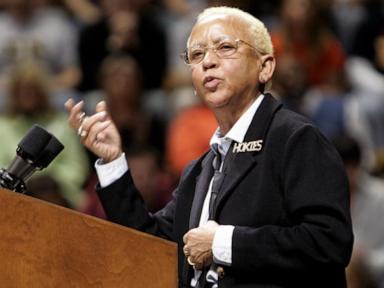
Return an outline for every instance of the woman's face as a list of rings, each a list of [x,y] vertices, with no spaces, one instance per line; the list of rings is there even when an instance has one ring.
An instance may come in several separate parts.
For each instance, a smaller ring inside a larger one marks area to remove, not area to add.
[[[238,103],[246,101],[253,97],[255,90],[258,86],[258,82],[260,67],[259,58],[253,49],[246,44],[240,43],[236,53],[225,59],[219,57],[214,50],[209,49],[200,63],[191,66],[192,77],[193,83],[198,95],[207,105],[213,109],[230,106],[237,107]],[[252,43],[252,39],[245,24],[236,19],[226,16],[209,19],[196,24],[192,31],[189,42],[189,47],[211,47],[218,43],[227,39],[240,39],[248,43]]]
[[[24,82],[20,82],[16,83],[13,90],[13,94],[9,97],[13,97],[16,110],[22,113],[28,114],[32,114],[39,111],[42,106],[45,106],[46,102],[46,97],[45,93],[43,89],[40,85],[30,82],[26,81]]]
[[[309,24],[311,20],[314,16],[313,5],[311,2],[313,0],[284,0],[282,6],[282,18],[287,22],[295,27],[304,27]]]

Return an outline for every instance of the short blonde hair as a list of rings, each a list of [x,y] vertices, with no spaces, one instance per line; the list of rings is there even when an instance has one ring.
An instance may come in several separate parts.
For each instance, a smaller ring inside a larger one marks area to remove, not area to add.
[[[270,54],[268,55],[273,55],[273,46],[270,35],[268,31],[263,22],[258,19],[250,14],[241,10],[237,8],[221,6],[222,7],[211,7],[206,9],[201,13],[197,17],[197,23],[213,15],[225,15],[233,17],[242,21],[246,23],[249,28],[249,32],[253,39],[253,43],[250,43],[263,55]]]

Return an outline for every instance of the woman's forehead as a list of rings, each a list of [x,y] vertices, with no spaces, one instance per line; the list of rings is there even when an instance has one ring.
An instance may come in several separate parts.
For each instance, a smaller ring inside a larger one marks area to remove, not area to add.
[[[241,21],[237,18],[229,15],[223,15],[213,15],[205,17],[204,19],[195,24],[193,28],[188,42],[188,46],[194,45],[211,41],[215,41],[214,42],[227,37],[243,39],[244,40],[248,40],[249,36],[249,31],[243,21]]]

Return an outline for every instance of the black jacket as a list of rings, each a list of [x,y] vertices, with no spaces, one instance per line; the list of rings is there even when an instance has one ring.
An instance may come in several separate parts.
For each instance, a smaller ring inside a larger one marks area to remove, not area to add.
[[[249,148],[243,151],[231,147],[226,157],[224,170],[225,178],[216,201],[216,220],[219,224],[235,226],[232,242],[232,263],[230,267],[220,266],[219,287],[306,287],[337,288],[346,287],[345,268],[349,261],[353,242],[349,205],[348,183],[342,162],[334,148],[311,123],[301,116],[283,108],[272,96],[267,94],[259,107],[247,132],[244,142],[258,141],[262,139],[262,150]],[[208,152],[187,167],[174,194],[173,200],[164,208],[152,216],[147,212],[129,172],[117,181],[104,189],[98,189],[99,195],[110,220],[149,233],[178,242],[179,270],[179,287],[188,287],[193,273],[183,254],[183,235],[190,229],[198,226],[201,210],[211,176],[213,153]]]

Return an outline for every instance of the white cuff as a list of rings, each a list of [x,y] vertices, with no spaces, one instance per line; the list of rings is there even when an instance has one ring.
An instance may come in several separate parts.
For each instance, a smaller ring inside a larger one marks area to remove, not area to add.
[[[122,153],[120,157],[108,163],[104,164],[103,164],[101,159],[98,159],[95,163],[95,168],[99,179],[100,185],[103,188],[111,184],[117,180],[127,171],[128,171],[128,165],[127,161],[125,157],[125,153]]]
[[[217,230],[215,234],[212,246],[212,250],[214,261],[215,262],[219,264],[227,265],[231,265],[232,263],[232,238],[233,232],[235,227],[231,225],[220,225]]]

